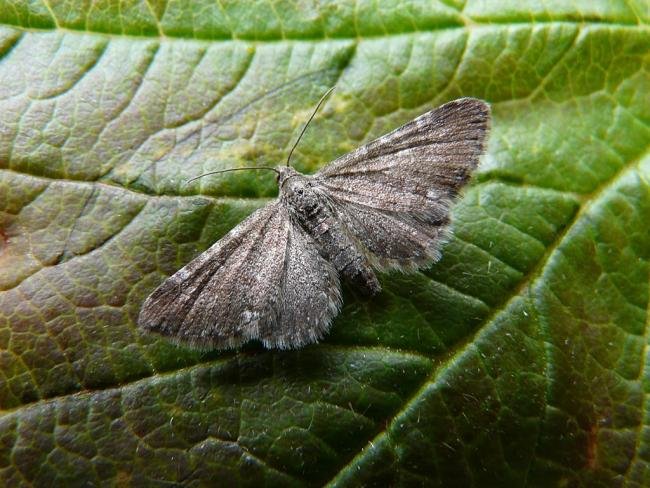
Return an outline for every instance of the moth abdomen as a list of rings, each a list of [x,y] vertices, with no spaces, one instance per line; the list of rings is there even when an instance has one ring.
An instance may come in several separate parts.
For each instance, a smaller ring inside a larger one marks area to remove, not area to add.
[[[331,263],[339,274],[366,295],[374,295],[382,289],[363,248],[354,240],[336,215],[326,197],[309,185],[307,178],[298,176],[286,189],[283,195],[283,200],[287,206],[290,213],[304,231],[312,237],[322,257]]]

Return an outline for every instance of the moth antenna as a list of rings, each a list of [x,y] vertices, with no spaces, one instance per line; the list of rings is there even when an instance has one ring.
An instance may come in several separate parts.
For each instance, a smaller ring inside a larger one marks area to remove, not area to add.
[[[248,170],[270,170],[275,172],[279,175],[280,173],[276,168],[263,166],[257,167],[247,167],[233,168],[208,172],[192,178],[188,180],[184,183],[186,185],[196,180],[205,176],[216,174],[224,173],[233,171]]]
[[[299,136],[290,151],[287,159],[286,166],[289,167],[290,165],[290,160],[293,153],[305,132],[308,126],[318,111],[320,107],[326,99],[331,93],[335,88],[335,86],[333,86],[322,96],[316,107],[307,122],[304,126]]]

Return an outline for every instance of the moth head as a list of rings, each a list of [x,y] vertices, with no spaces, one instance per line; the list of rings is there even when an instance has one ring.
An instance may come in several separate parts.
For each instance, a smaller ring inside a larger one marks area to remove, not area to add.
[[[305,177],[292,168],[288,166],[277,166],[278,175],[277,179],[278,183],[280,192],[286,191],[289,188],[284,186],[288,181],[297,177]]]

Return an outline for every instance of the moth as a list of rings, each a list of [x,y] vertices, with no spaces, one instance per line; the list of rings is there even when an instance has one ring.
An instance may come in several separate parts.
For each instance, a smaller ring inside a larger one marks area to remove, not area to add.
[[[393,269],[407,271],[426,266],[439,259],[441,245],[450,235],[450,207],[476,167],[483,152],[490,123],[490,108],[486,102],[472,98],[461,98],[423,114],[399,128],[335,160],[313,175],[304,175],[289,166],[290,154],[286,165],[270,168],[277,173],[279,195],[277,199],[256,211],[208,249],[165,281],[146,299],[137,321],[142,330],[164,336],[191,347],[221,349],[234,348],[250,340],[259,340],[268,348],[288,349],[299,348],[323,338],[341,307],[340,279],[346,280],[366,295],[378,294],[381,289],[376,272]]]

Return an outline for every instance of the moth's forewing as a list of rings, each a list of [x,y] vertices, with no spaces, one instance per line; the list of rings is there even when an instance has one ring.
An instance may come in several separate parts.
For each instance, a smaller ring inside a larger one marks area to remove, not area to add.
[[[163,335],[181,343],[200,348],[230,348],[252,339],[258,339],[271,348],[293,348],[317,341],[327,330],[340,305],[340,297],[338,277],[329,263],[322,259],[308,237],[290,221],[282,202],[276,201],[257,211],[209,249],[165,281],[148,297],[141,310],[138,323],[143,330]]]
[[[450,206],[475,169],[483,152],[490,124],[490,107],[484,102],[470,97],[451,102],[424,114],[392,132],[375,140],[336,160],[315,175],[314,179],[324,193],[328,195],[341,220],[364,246],[376,267],[414,268],[438,259],[440,246],[449,231]]]

